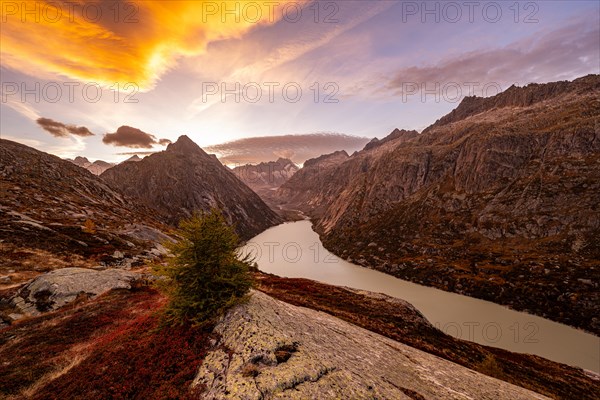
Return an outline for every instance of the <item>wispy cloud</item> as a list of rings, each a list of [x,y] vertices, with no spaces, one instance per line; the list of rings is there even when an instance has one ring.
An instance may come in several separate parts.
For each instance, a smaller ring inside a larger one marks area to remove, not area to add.
[[[0,91],[0,97],[2,97],[2,105],[5,105],[10,108],[29,119],[33,121],[37,120],[40,116],[37,110],[31,105],[26,102],[21,101],[15,98],[10,97],[6,96],[6,98]]]
[[[228,65],[229,71],[220,71],[219,83],[232,84],[237,82],[243,84],[258,82],[276,82],[282,86],[289,82],[304,83],[298,81],[308,78],[305,73],[303,79],[299,79],[292,64],[316,49],[326,47],[337,38],[392,6],[394,2],[370,2],[351,1],[347,2],[336,2],[338,10],[335,16],[335,23],[324,23],[327,13],[319,17],[319,23],[314,22],[316,17],[312,15],[315,5],[303,10],[304,17],[296,24],[281,19],[271,30],[271,36],[265,44],[265,37],[247,37],[243,43],[237,42],[233,47],[227,47],[222,50],[235,54],[244,53],[246,57],[238,59],[236,63]],[[189,106],[190,118],[221,103],[221,96],[211,96],[208,101],[202,97],[193,100]],[[211,59],[216,61],[225,60],[229,63],[227,55],[216,52]],[[248,53],[243,48],[250,48],[254,51]],[[290,36],[289,32],[298,32]],[[281,36],[276,35],[281,30]]]
[[[480,89],[483,85],[496,84],[503,89],[514,83],[521,84],[562,80],[569,80],[590,73],[600,73],[600,51],[598,44],[600,29],[597,24],[597,16],[585,16],[571,22],[564,27],[519,40],[505,47],[474,51],[440,61],[435,64],[405,68],[397,71],[392,79],[387,82],[386,88],[399,95],[408,90],[414,90],[414,82],[421,88],[433,89],[436,83],[442,86],[450,84],[477,84]],[[473,93],[480,96],[486,93]]]
[[[221,144],[205,147],[206,152],[215,153],[224,164],[250,164],[275,160],[280,157],[289,158],[298,163],[302,163],[308,159],[339,150],[345,150],[350,153],[363,148],[370,139],[366,138],[334,133],[316,133],[312,134],[288,135],[246,138]]]

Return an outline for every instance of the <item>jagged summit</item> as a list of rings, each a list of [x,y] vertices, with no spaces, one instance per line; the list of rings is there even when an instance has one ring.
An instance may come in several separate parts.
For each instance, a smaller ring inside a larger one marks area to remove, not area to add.
[[[141,158],[136,154],[124,161],[125,162],[137,162],[143,159]]]
[[[395,140],[407,141],[412,139],[418,136],[420,134],[414,130],[409,131],[403,129],[401,130],[397,128],[387,136],[380,140],[374,137],[370,142],[366,144],[363,150],[369,150],[380,146],[385,143]]]
[[[336,163],[346,159],[350,157],[345,150],[335,151],[335,152],[319,156],[320,157],[313,158],[305,161],[304,167],[308,167],[319,164],[323,162],[328,161],[328,163]]]
[[[76,165],[89,171],[95,175],[99,175],[108,169],[115,165],[101,160],[97,160],[92,163],[87,157],[78,156],[73,159],[64,159]]]
[[[268,204],[273,191],[289,180],[300,168],[289,159],[280,157],[275,161],[262,162],[256,165],[248,164],[233,168],[233,173],[242,181],[258,194]]]
[[[497,108],[512,107],[527,107],[540,102],[545,101],[570,92],[574,94],[596,91],[600,88],[600,75],[591,74],[571,81],[560,81],[541,84],[536,83],[532,83],[522,87],[512,85],[506,90],[494,96],[489,97],[467,96],[462,100],[458,107],[448,114],[441,118],[428,128],[424,132],[436,127],[461,120],[474,115]]]
[[[202,150],[200,146],[199,146],[186,135],[183,135],[178,138],[176,142],[169,144],[166,150],[167,152],[188,153],[198,152],[202,154],[207,155],[207,153]]]

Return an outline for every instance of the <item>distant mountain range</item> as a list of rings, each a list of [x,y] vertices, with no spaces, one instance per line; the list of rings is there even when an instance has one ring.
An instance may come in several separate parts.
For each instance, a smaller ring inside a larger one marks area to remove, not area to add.
[[[300,168],[290,160],[285,158],[280,158],[276,161],[264,162],[257,164],[249,164],[233,168],[234,174],[256,192],[263,190],[272,190],[278,188],[296,173]]]
[[[278,210],[272,199],[276,189],[292,177],[300,168],[290,160],[285,158],[280,158],[276,161],[264,162],[257,164],[249,164],[233,168],[234,174],[254,191],[272,208]]]
[[[74,159],[66,159],[74,164],[86,169],[95,175],[101,175],[105,171],[110,168],[118,164],[115,163],[109,163],[101,160],[97,160],[91,163],[86,157],[79,156]],[[136,162],[142,160],[138,155],[134,155],[123,162]]]
[[[466,97],[457,108],[420,133],[395,130],[386,139],[372,141],[361,151],[349,156],[341,152],[310,161],[278,190],[276,198],[283,206],[302,210],[313,218],[326,247],[348,260],[406,279],[494,301],[596,332],[600,332],[600,292],[597,285],[600,279],[600,75],[590,75],[573,81],[513,87],[491,98]]]

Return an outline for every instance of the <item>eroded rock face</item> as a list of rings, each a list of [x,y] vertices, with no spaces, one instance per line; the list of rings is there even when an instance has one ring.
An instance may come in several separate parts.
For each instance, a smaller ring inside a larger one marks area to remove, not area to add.
[[[284,303],[259,292],[253,292],[249,302],[230,311],[214,329],[223,336],[215,349],[207,355],[193,384],[206,386],[205,399],[327,399],[334,398],[357,399],[371,398],[400,399],[545,399],[546,397],[486,376],[350,324],[324,313]]]
[[[75,300],[81,295],[94,297],[113,289],[130,289],[133,281],[140,278],[139,274],[122,270],[110,269],[99,271],[82,268],[63,268],[39,276],[20,290],[16,296],[12,298],[11,303],[24,315],[38,315],[44,312],[53,311]]]

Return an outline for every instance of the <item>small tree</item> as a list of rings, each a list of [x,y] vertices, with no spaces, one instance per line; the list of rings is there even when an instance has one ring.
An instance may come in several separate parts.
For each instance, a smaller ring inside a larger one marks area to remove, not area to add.
[[[158,273],[168,278],[163,285],[170,297],[170,301],[167,310],[167,316],[172,322],[183,323],[187,321],[200,325],[210,322],[230,307],[243,301],[252,285],[252,278],[249,272],[250,257],[239,258],[237,250],[239,243],[238,237],[219,211],[213,209],[208,213],[198,214],[181,222],[177,234],[182,238],[178,242],[166,244],[174,257],[170,258],[166,266],[158,267]]]

